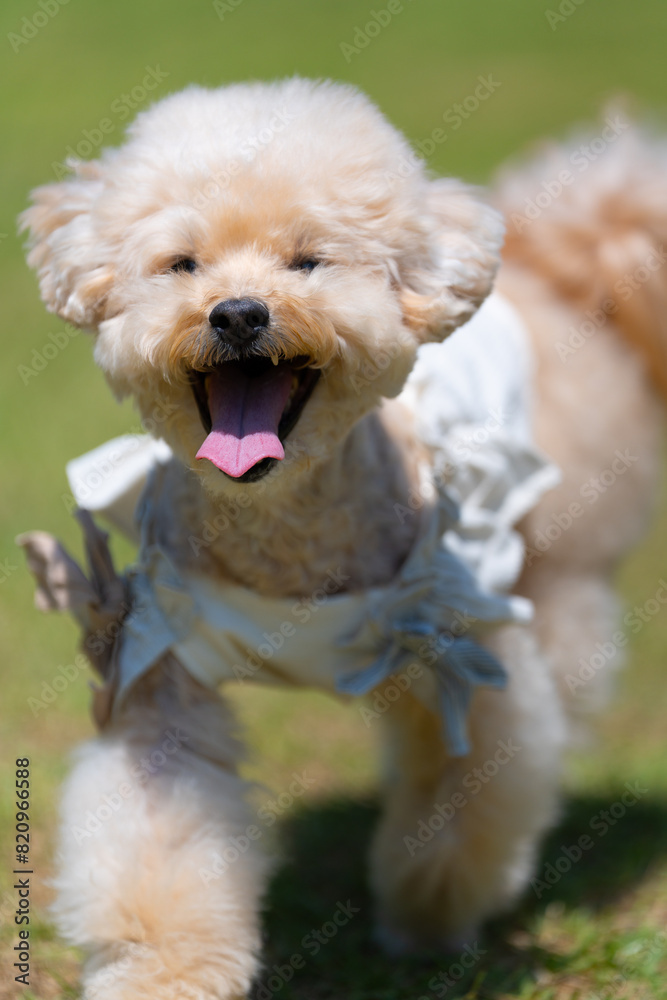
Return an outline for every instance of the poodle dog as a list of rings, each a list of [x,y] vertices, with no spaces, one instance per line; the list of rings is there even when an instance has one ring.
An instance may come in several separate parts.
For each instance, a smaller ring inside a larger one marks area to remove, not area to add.
[[[260,968],[259,906],[269,870],[237,770],[240,750],[219,685],[243,680],[312,686],[368,699],[361,711],[379,717],[386,738],[384,808],[370,856],[378,939],[390,952],[465,945],[485,919],[510,906],[531,880],[540,839],[556,816],[562,751],[580,708],[596,700],[610,668],[583,675],[581,665],[615,630],[612,568],[639,536],[651,507],[660,461],[656,387],[667,388],[664,152],[619,118],[589,147],[553,148],[500,178],[493,208],[476,189],[430,176],[404,139],[363,95],[347,85],[292,79],[281,83],[186,89],[140,114],[122,147],[72,166],[72,178],[39,188],[23,217],[44,302],[64,320],[94,332],[96,360],[117,397],[132,396],[153,437],[123,437],[70,464],[69,473],[89,551],[89,580],[49,535],[23,536],[42,607],[71,608],[83,626],[85,651],[103,679],[93,698],[100,736],[80,750],[63,799],[56,912],[61,933],[86,951],[85,998],[245,998]],[[138,562],[118,577],[89,511],[101,513],[139,542]],[[504,262],[492,295],[505,230],[500,209],[508,220]]]

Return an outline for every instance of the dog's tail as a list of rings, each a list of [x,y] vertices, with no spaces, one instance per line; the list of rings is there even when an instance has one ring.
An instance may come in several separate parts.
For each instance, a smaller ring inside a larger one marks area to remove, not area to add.
[[[568,145],[548,145],[525,163],[508,167],[498,176],[497,195],[508,222],[504,259],[534,271],[549,282],[557,294],[573,303],[594,328],[604,326],[607,315],[627,340],[643,355],[654,383],[667,402],[667,143],[629,122],[623,114],[612,113],[594,135],[578,136]]]

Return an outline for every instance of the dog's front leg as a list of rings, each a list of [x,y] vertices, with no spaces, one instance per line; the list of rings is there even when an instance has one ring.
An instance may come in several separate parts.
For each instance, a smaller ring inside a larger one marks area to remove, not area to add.
[[[257,967],[259,904],[267,868],[249,833],[242,783],[234,771],[238,748],[231,734],[231,719],[219,697],[194,682],[170,654],[134,688],[120,715],[95,740],[80,749],[76,766],[66,785],[63,802],[56,916],[62,934],[87,952],[83,981],[85,1000],[234,1000],[245,997]]]
[[[482,921],[509,906],[527,885],[532,874],[540,838],[555,817],[561,752],[565,731],[561,707],[549,669],[528,630],[510,626],[497,635],[491,647],[508,669],[509,679],[507,690],[476,689],[468,722],[472,751],[462,758],[450,758],[442,741],[441,718],[406,691],[387,711],[391,762],[385,810],[374,844],[371,868],[379,909],[378,936],[389,952],[405,952],[431,946],[451,950],[473,945]]]

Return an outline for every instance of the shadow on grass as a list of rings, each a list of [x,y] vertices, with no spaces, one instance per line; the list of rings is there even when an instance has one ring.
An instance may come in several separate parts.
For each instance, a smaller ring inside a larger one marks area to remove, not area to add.
[[[569,799],[562,822],[547,840],[537,871],[541,879],[551,865],[555,873],[539,898],[531,889],[513,915],[493,922],[480,942],[486,954],[466,971],[455,956],[431,955],[390,961],[379,950],[372,939],[373,911],[366,876],[366,856],[379,809],[372,803],[335,801],[301,809],[282,830],[287,859],[272,880],[265,921],[267,944],[264,973],[253,994],[254,1000],[390,1000],[432,1000],[436,997],[481,997],[491,999],[508,994],[519,994],[540,968],[557,974],[571,960],[531,945],[529,935],[520,935],[526,946],[514,947],[507,938],[531,924],[551,902],[559,901],[567,907],[583,906],[593,910],[611,904],[639,882],[648,867],[667,852],[667,805],[640,799],[616,821],[611,812],[615,799],[590,797]],[[583,834],[589,835],[593,846],[583,851],[580,861],[567,863],[567,853]]]
[[[629,791],[625,799],[597,796],[573,797],[567,800],[561,824],[547,837],[536,876],[549,887],[536,886],[541,895],[535,907],[540,910],[555,900],[562,901],[566,906],[581,905],[593,911],[614,904],[640,882],[648,869],[667,856],[667,803],[640,796],[637,800]],[[583,851],[579,846],[581,837],[587,837]]]

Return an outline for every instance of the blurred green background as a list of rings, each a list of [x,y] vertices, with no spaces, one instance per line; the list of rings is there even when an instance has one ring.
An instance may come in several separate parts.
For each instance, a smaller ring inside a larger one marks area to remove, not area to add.
[[[15,225],[31,187],[54,179],[69,147],[98,147],[99,122],[107,118],[105,144],[121,142],[129,105],[138,108],[193,81],[212,86],[235,80],[299,74],[348,80],[362,87],[415,143],[430,136],[448,110],[474,92],[479,76],[492,76],[501,86],[428,157],[433,170],[484,183],[499,164],[532,141],[595,118],[610,97],[627,94],[637,112],[664,114],[667,6],[654,0],[529,0],[407,0],[378,33],[364,25],[387,20],[385,0],[366,4],[348,0],[116,1],[7,0],[0,13],[3,82],[0,235],[3,322],[0,397],[3,459],[0,501],[0,611],[2,736],[0,742],[0,796],[2,948],[0,998],[16,996],[9,957],[15,900],[11,890],[12,802],[10,781],[15,756],[32,757],[35,889],[32,998],[75,997],[76,955],[55,942],[46,911],[57,786],[71,745],[89,735],[87,676],[83,673],[36,716],[28,699],[41,697],[61,666],[73,663],[75,631],[66,620],[41,618],[32,608],[32,586],[12,540],[19,531],[38,527],[55,532],[77,550],[77,533],[63,503],[65,460],[137,425],[132,409],[116,406],[94,366],[87,336],[63,337],[64,324],[44,312]],[[599,738],[572,759],[562,825],[545,847],[543,863],[555,858],[587,828],[591,816],[617,799],[625,781],[642,780],[650,792],[584,861],[538,902],[533,897],[488,932],[486,957],[447,996],[559,998],[667,996],[660,931],[667,921],[667,788],[662,663],[667,641],[667,620],[661,612],[637,635],[615,705],[600,727]],[[244,690],[233,695],[257,753],[247,772],[278,792],[287,787],[294,772],[315,778],[312,788],[286,812],[281,826],[284,861],[272,885],[266,916],[269,966],[299,950],[303,935],[329,918],[339,899],[352,898],[362,913],[275,996],[369,1000],[433,996],[430,977],[448,968],[442,957],[391,964],[373,948],[363,858],[376,807],[377,733],[363,725],[356,705],[341,707],[317,695]],[[622,570],[619,583],[626,600],[640,604],[653,595],[664,567],[667,520],[663,513],[645,544]],[[166,75],[150,94],[141,88],[149,68]]]

